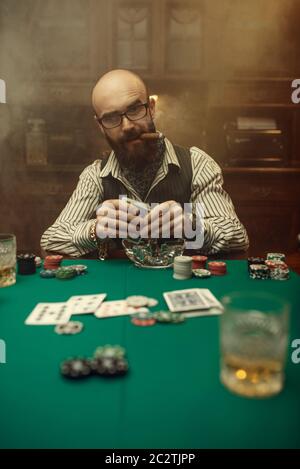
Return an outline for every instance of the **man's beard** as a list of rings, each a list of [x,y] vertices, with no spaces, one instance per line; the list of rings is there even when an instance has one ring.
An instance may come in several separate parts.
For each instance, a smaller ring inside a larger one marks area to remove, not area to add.
[[[133,143],[128,147],[125,143],[138,139],[141,134],[147,132],[157,132],[153,121],[147,125],[147,129],[137,132],[133,130],[127,133],[122,139],[117,142],[111,139],[106,134],[106,139],[114,152],[121,167],[134,171],[140,172],[155,161],[160,158],[163,150],[164,144],[160,139],[156,140],[139,140]]]

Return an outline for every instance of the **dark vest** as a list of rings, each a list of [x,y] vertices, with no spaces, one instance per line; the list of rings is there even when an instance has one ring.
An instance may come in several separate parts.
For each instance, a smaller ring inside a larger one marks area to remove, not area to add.
[[[152,189],[144,202],[151,203],[161,203],[170,200],[174,200],[182,205],[190,201],[191,192],[192,174],[191,155],[189,149],[174,144],[174,149],[180,165],[180,169],[175,165],[169,165],[169,170],[167,176]],[[104,200],[118,199],[120,195],[126,195],[131,197],[126,188],[122,183],[122,182],[116,179],[110,174],[102,179],[102,183],[104,191]],[[107,160],[102,160],[101,165],[101,170],[105,167]]]

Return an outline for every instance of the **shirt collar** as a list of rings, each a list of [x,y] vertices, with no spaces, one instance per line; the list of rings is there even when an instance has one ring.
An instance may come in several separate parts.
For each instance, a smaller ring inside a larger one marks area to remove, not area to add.
[[[115,178],[119,178],[121,171],[121,169],[115,154],[114,151],[111,151],[106,164],[100,173],[100,178],[107,177],[110,173]],[[180,167],[181,168],[175,151],[173,146],[169,140],[165,137],[165,144],[166,146],[162,165],[165,172],[167,173],[169,165],[173,165],[177,166],[180,171]]]

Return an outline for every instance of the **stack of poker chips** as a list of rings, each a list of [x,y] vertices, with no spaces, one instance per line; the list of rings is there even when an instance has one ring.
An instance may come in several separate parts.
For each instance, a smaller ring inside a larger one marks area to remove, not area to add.
[[[156,321],[156,319],[152,313],[148,311],[143,311],[132,315],[131,317],[131,321],[133,325],[145,327],[146,326],[151,326],[155,325]]]
[[[206,263],[208,258],[206,256],[196,255],[194,256],[192,256],[192,269],[206,269]]]
[[[55,272],[55,277],[58,279],[62,280],[66,280],[71,279],[77,276],[77,273],[75,269],[74,270],[71,266],[69,267],[62,267],[58,268]]]
[[[265,263],[269,270],[271,280],[285,280],[289,279],[289,269],[286,263],[280,260],[266,260]]]
[[[36,271],[35,257],[37,257],[33,254],[20,254],[17,256],[18,272],[21,275],[27,275],[34,274]]]
[[[155,320],[159,323],[164,324],[180,324],[185,321],[185,315],[181,313],[177,313],[169,311],[158,311],[154,313]]]
[[[250,265],[264,265],[265,261],[265,259],[261,257],[249,257],[248,260],[248,271],[250,274]]]
[[[250,264],[248,267],[249,271],[249,275],[251,279],[265,280],[270,278],[270,271],[267,265],[263,264]]]
[[[267,256],[267,260],[276,261],[280,261],[285,262],[285,254],[281,253],[268,253]]]
[[[212,261],[208,263],[208,268],[212,275],[217,276],[221,276],[226,274],[227,272],[227,267],[225,262],[221,261]]]
[[[198,278],[204,279],[212,277],[211,276],[211,272],[209,270],[205,269],[193,269],[192,271],[195,277],[196,276]]]
[[[183,280],[188,279],[192,277],[192,257],[186,256],[176,256],[174,259],[174,264],[173,266],[174,270],[173,277],[174,279]]]
[[[63,257],[64,256],[58,255],[49,255],[45,257],[44,264],[44,270],[56,270],[60,267]]]
[[[100,377],[116,377],[125,375],[128,371],[128,363],[125,357],[125,351],[124,347],[107,345],[102,347],[97,348],[92,358],[87,358],[77,357],[68,359],[63,362],[60,367],[61,374],[66,378],[71,379],[81,379],[86,378],[92,375],[96,375]]]

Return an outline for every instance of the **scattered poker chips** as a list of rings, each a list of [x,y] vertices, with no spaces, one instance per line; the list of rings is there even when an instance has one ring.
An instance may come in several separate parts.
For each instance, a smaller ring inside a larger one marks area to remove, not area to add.
[[[177,324],[181,323],[185,321],[185,316],[181,313],[176,313],[169,311],[158,311],[154,313],[154,316],[155,320],[159,323],[166,324]]]
[[[206,256],[196,255],[194,256],[192,256],[192,269],[206,269],[206,263],[208,258]]]
[[[70,267],[60,267],[60,268],[56,270],[55,275],[56,278],[62,280],[66,280],[71,279],[77,276],[76,270]]]
[[[45,257],[44,262],[44,269],[47,270],[56,270],[60,267],[63,257],[64,256],[58,255],[49,255]]]
[[[127,359],[125,357],[126,350],[120,346],[105,345],[97,348],[92,358],[87,358],[77,357],[68,359],[62,362],[60,366],[60,372],[64,378],[78,380],[94,375],[101,377],[116,377],[123,376],[127,373],[129,368]]]
[[[112,377],[121,376],[126,374],[128,370],[128,364],[127,360],[123,357],[119,358],[109,357],[101,357],[99,358],[95,358],[89,362],[93,373],[99,376],[104,377]]]
[[[56,325],[55,330],[56,333],[60,335],[74,335],[80,333],[83,329],[83,323],[79,321],[70,321],[64,324],[60,324]]]
[[[267,260],[281,261],[285,262],[285,254],[281,253],[268,253],[267,256]]]
[[[80,264],[76,265],[70,265],[69,267],[75,270],[77,275],[81,275],[86,274],[88,269],[86,265]]]
[[[273,280],[288,280],[289,278],[289,269],[286,263],[282,261],[278,260],[266,260],[265,263],[268,268],[269,268],[270,278]]]
[[[192,257],[188,256],[177,256],[174,258],[173,271],[174,269],[173,278],[175,279],[182,280],[191,278],[192,274]]]
[[[149,326],[153,326],[156,322],[156,320],[153,314],[149,312],[140,312],[136,314],[134,314],[131,316],[131,320],[132,324],[137,325],[135,326],[140,326],[144,327]]]
[[[153,307],[157,306],[158,302],[156,299],[152,298],[148,298],[148,307]]]
[[[34,274],[36,271],[35,256],[36,255],[27,253],[25,254],[19,254],[17,257],[18,270],[18,274],[23,275],[27,275]]]
[[[221,276],[226,274],[227,272],[227,270],[226,263],[222,261],[212,261],[208,263],[208,268],[212,275],[217,276]]]
[[[269,279],[270,275],[270,271],[268,266],[264,264],[250,264],[249,269],[249,275],[251,279],[262,280],[264,280]]]
[[[45,278],[47,279],[51,278],[55,278],[55,271],[53,270],[47,270],[43,269],[41,270],[40,270],[39,274],[41,278]]]
[[[109,344],[108,345],[97,347],[97,348],[94,353],[94,358],[112,358],[116,359],[125,357],[125,348],[122,347],[118,345],[113,346]]]
[[[149,307],[153,307],[157,305],[158,301],[155,299],[140,295],[134,295],[126,298],[126,302],[128,306],[136,308]]]
[[[148,306],[148,297],[144,296],[134,295],[136,296],[130,296],[126,298],[127,305],[133,307],[139,308],[140,307]]]
[[[203,278],[203,279],[211,277],[211,272],[209,270],[200,268],[198,269],[193,269],[192,271],[195,276],[199,278]]]
[[[75,358],[71,358],[63,362],[60,367],[61,374],[66,378],[71,379],[80,379],[85,378],[91,375],[92,371],[91,364],[89,360],[85,358],[77,357]]]

